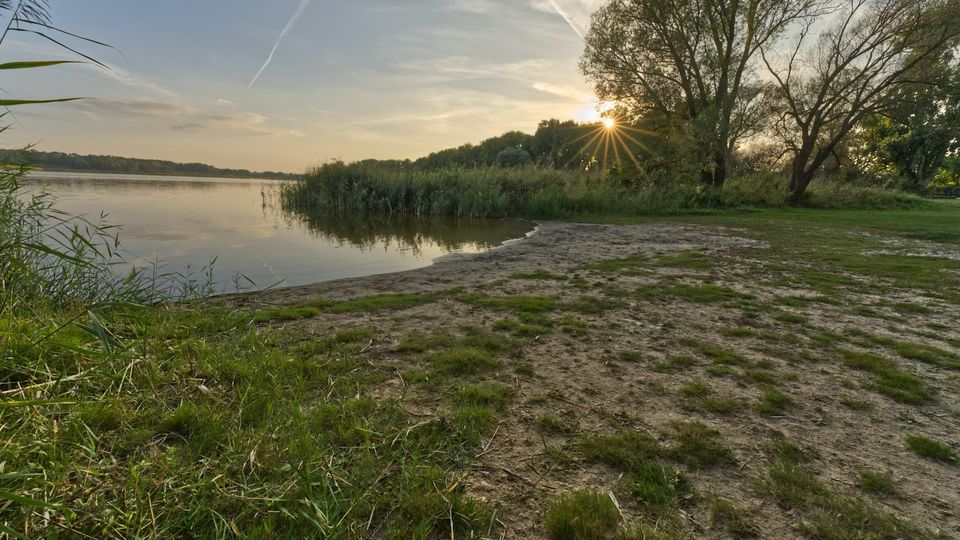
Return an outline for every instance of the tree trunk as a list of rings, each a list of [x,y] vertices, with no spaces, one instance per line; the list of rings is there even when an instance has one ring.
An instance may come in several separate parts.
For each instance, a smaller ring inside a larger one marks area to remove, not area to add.
[[[701,184],[717,188],[722,188],[725,183],[726,177],[726,156],[722,153],[715,156],[712,162],[712,167],[705,168],[701,172]]]
[[[722,151],[715,156],[714,162],[713,181],[713,186],[718,189],[724,186],[727,174],[727,167],[726,156]]]
[[[809,169],[807,165],[813,150],[804,144],[793,158],[791,169],[791,173],[787,197],[785,202],[791,206],[799,204],[807,188],[813,177],[815,169]]]
[[[803,196],[813,177],[813,172],[807,171],[803,161],[795,160],[792,169],[788,193],[786,200],[787,204],[793,206],[798,205],[802,200]]]

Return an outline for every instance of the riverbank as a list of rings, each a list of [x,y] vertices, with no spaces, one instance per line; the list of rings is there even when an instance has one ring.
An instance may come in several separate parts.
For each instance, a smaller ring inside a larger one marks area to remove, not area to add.
[[[96,359],[46,343],[28,353],[51,367],[57,358],[62,382],[29,391],[29,397],[80,401],[79,406],[31,407],[6,417],[11,441],[0,457],[8,471],[44,473],[20,493],[56,506],[38,511],[8,503],[0,514],[13,529],[42,534],[62,529],[107,536],[311,536],[331,538],[574,538],[577,530],[589,537],[666,538],[936,537],[960,535],[958,442],[960,421],[960,206],[935,203],[912,211],[775,210],[652,218],[603,219],[606,223],[543,222],[534,236],[479,255],[450,257],[426,269],[211,300],[203,305],[115,312],[108,322],[119,348],[76,334],[68,335],[75,350],[101,351]]]

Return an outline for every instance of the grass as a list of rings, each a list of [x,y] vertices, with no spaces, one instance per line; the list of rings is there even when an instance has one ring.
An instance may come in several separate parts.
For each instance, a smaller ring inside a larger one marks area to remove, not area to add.
[[[745,204],[746,192],[734,189],[705,189],[699,183],[691,181],[652,182],[628,186],[608,174],[534,167],[481,167],[422,171],[411,168],[383,168],[365,163],[348,164],[335,162],[320,166],[284,192],[283,205],[290,211],[338,213],[353,215],[398,215],[443,216],[467,218],[517,217],[554,218],[596,214],[633,215],[696,209],[740,207]]]
[[[664,361],[655,363],[652,368],[655,371],[663,373],[671,373],[681,371],[697,364],[697,362],[694,358],[687,356],[672,356]]]
[[[68,500],[73,519],[54,509],[48,518],[77,531],[111,531],[111,536],[217,536],[227,515],[237,530],[253,536],[301,536],[350,537],[372,520],[388,539],[450,533],[450,513],[458,537],[490,529],[492,507],[448,487],[456,483],[464,460],[489,430],[492,414],[508,405],[513,389],[493,383],[469,385],[456,392],[456,409],[448,416],[417,426],[393,401],[373,399],[365,390],[382,382],[384,374],[357,357],[354,345],[373,338],[369,329],[350,328],[316,339],[317,346],[301,347],[298,337],[274,330],[256,331],[252,319],[239,311],[181,308],[128,308],[111,313],[109,320],[117,338],[136,339],[136,347],[108,354],[92,335],[80,340],[69,354],[58,341],[43,342],[30,352],[40,362],[70,354],[74,361],[65,364],[58,392],[105,395],[107,399],[68,407],[25,410],[14,416],[0,411],[7,429],[29,429],[36,437],[12,439],[0,458],[12,470],[45,472],[16,490],[40,494],[53,504]],[[5,508],[2,520],[25,532],[44,530],[43,516],[18,508]],[[450,366],[468,358],[481,365],[492,360],[491,353],[450,349]],[[86,497],[94,484],[101,493],[117,491],[142,502],[131,507],[112,497]],[[269,504],[250,504],[253,497],[269,497]]]
[[[703,355],[713,360],[714,364],[725,366],[750,366],[750,361],[740,353],[714,344],[694,339],[683,339],[681,343],[696,350]]]
[[[689,493],[689,486],[685,477],[679,472],[661,463],[656,459],[665,452],[654,439],[645,433],[630,431],[612,434],[587,437],[580,441],[578,448],[580,452],[587,460],[604,464],[624,472],[621,488],[652,511],[669,516],[680,498]]]
[[[720,498],[714,498],[710,505],[710,524],[713,529],[719,529],[736,538],[755,538],[760,536],[757,526],[752,522],[748,513],[730,501]]]
[[[456,401],[459,406],[466,406],[485,407],[494,409],[498,411],[503,411],[512,400],[515,393],[512,388],[503,384],[491,382],[486,382],[467,386],[460,390],[456,397]]]
[[[677,298],[695,303],[710,304],[735,300],[750,300],[752,296],[721,286],[709,284],[691,285],[681,284],[669,286],[645,286],[636,290],[636,297],[641,300],[649,301],[660,300],[667,298]]]
[[[613,537],[621,524],[622,519],[616,506],[609,496],[595,491],[581,490],[561,497],[552,503],[546,515],[545,526],[548,538],[552,540],[600,540]]]
[[[754,409],[762,415],[769,416],[782,416],[794,405],[794,401],[792,397],[776,389],[768,388],[764,392],[760,401],[755,405]]]
[[[783,506],[800,514],[801,518],[794,526],[807,535],[816,538],[935,538],[933,534],[923,530],[894,515],[879,510],[861,499],[837,493],[822,482],[806,464],[806,458],[788,444],[776,457],[759,487],[771,495]]]
[[[929,344],[910,342],[888,337],[874,337],[872,340],[875,344],[883,346],[896,352],[906,359],[915,360],[932,365],[952,369],[960,369],[960,357],[956,354],[938,347]]]
[[[844,364],[853,368],[871,373],[876,377],[869,387],[879,393],[899,402],[915,405],[921,405],[934,401],[934,396],[920,378],[898,368],[894,362],[888,359],[868,353],[846,350],[841,350],[841,359]]]
[[[892,496],[897,494],[896,486],[892,476],[888,473],[869,470],[861,470],[859,473],[859,486],[865,492],[874,495]]]
[[[466,293],[455,297],[455,299],[465,304],[482,307],[496,311],[510,311],[525,314],[539,314],[554,311],[557,307],[557,300],[551,297],[516,295],[512,296],[497,296],[480,293]]]
[[[671,425],[678,443],[667,450],[667,454],[674,460],[695,468],[708,468],[735,462],[732,452],[722,444],[719,432],[702,423],[688,421],[684,422],[675,422]]]
[[[921,435],[912,434],[905,437],[906,446],[917,455],[933,461],[949,464],[956,465],[960,464],[960,454],[951,446],[939,441],[931,439]]]
[[[960,243],[960,218],[936,205],[903,212],[816,211],[790,208],[661,219],[732,227],[765,247],[732,246],[716,258],[694,253],[640,256],[587,265],[581,280],[537,270],[479,291],[380,295],[341,302],[325,301],[255,312],[194,305],[104,308],[94,319],[84,314],[89,305],[0,304],[0,383],[6,399],[41,400],[28,406],[0,406],[5,439],[1,452],[0,521],[29,537],[169,537],[478,538],[504,535],[498,522],[513,519],[517,501],[471,497],[479,453],[509,449],[515,440],[501,428],[519,394],[537,411],[535,425],[546,446],[515,469],[543,487],[579,474],[576,460],[557,458],[565,450],[591,466],[585,475],[604,490],[568,493],[541,507],[546,534],[588,538],[682,538],[696,535],[769,536],[751,520],[756,507],[800,533],[823,538],[925,538],[928,533],[833,487],[814,470],[813,449],[832,457],[835,447],[800,449],[780,440],[769,453],[733,444],[748,430],[766,448],[778,423],[752,415],[697,421],[696,413],[731,414],[748,406],[747,398],[718,394],[721,385],[748,395],[756,383],[764,394],[756,410],[776,417],[788,412],[794,399],[771,385],[812,372],[832,373],[831,359],[861,373],[866,384],[843,384],[837,401],[854,410],[867,410],[863,387],[904,403],[931,404],[929,412],[941,414],[932,391],[907,365],[914,360],[931,373],[957,368],[952,342],[897,331],[908,324],[952,336],[954,327],[923,322],[924,308],[953,310],[956,264],[943,260],[875,255],[874,237],[921,238]],[[636,425],[636,409],[651,403],[679,422],[650,426],[658,435],[632,430],[573,438],[579,427]],[[623,392],[610,396],[576,386],[578,372],[611,359],[622,364],[597,376],[622,377]],[[904,443],[926,458],[954,467],[958,454],[948,443],[911,435]],[[921,300],[884,305],[851,322],[851,306],[862,292]],[[892,497],[897,489],[888,474],[865,469],[856,479],[863,493]],[[442,301],[455,308],[449,325],[411,319],[404,310]],[[757,494],[746,493],[734,457],[745,451],[762,475]],[[841,325],[885,328],[890,338],[802,326],[836,317]],[[304,335],[296,325],[268,324],[317,316],[334,329],[319,335]],[[631,306],[629,315],[658,329],[636,331],[613,312],[638,297],[663,302]],[[636,288],[639,276],[664,275],[662,292],[644,286],[632,299],[618,291]],[[766,305],[767,287],[792,287],[782,309]],[[467,215],[507,202],[461,206],[475,191],[445,206]],[[605,490],[613,485],[628,515],[641,515],[640,521],[624,523]],[[892,422],[888,407],[876,407],[863,421]],[[548,211],[586,211],[594,202],[558,207],[540,201]],[[944,373],[942,403],[952,404],[952,373]],[[363,313],[388,313],[365,327],[353,326]],[[550,353],[576,351],[574,370]],[[714,483],[723,483],[725,500],[706,495]],[[684,519],[708,516],[712,533]],[[799,358],[789,371],[775,371],[790,353]],[[672,317],[673,300],[681,304],[690,321]],[[40,503],[35,508],[10,500],[6,492]],[[495,287],[523,286],[525,295],[511,295]],[[53,331],[78,314],[81,324]],[[527,489],[513,478],[502,490]],[[837,407],[829,398],[813,406]],[[740,506],[752,494],[762,499]],[[730,377],[719,382],[703,373]]]
[[[547,414],[537,417],[537,425],[543,430],[551,433],[562,434],[571,434],[576,432],[576,424],[571,420],[558,418],[557,416]]]
[[[439,299],[436,296],[406,293],[393,293],[366,297],[340,302],[317,302],[311,305],[278,308],[258,311],[254,317],[254,321],[258,323],[278,322],[311,318],[324,313],[342,314],[356,312],[397,311],[435,302]]]
[[[554,273],[541,269],[531,272],[514,274],[510,276],[510,279],[519,280],[528,280],[535,281],[539,280],[550,281],[566,281],[570,279],[568,276]]]
[[[500,363],[489,351],[472,347],[457,346],[430,354],[426,359],[431,366],[434,373],[441,376],[469,376],[480,375],[491,371],[499,367]]]

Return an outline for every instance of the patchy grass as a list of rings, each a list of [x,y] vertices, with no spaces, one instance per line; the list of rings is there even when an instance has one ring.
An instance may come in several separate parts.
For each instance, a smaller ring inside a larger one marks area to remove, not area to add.
[[[693,303],[708,304],[734,300],[751,300],[753,296],[720,286],[709,284],[693,285],[682,284],[669,286],[647,286],[637,289],[636,296],[639,300],[650,301],[673,297],[682,299]]]
[[[434,373],[443,376],[467,376],[484,374],[498,368],[501,363],[488,351],[471,347],[458,346],[431,354],[427,357],[427,361],[432,367]]]
[[[309,305],[279,308],[259,311],[254,316],[254,321],[258,323],[277,322],[309,318],[325,313],[341,314],[355,312],[372,312],[390,310],[397,311],[435,302],[439,300],[439,296],[405,293],[394,293],[365,297],[341,302],[319,301]]]
[[[759,537],[759,530],[756,525],[752,522],[748,513],[728,500],[720,498],[714,498],[710,504],[710,526],[715,530],[719,529],[736,538],[755,538]]]
[[[942,442],[931,439],[921,435],[911,434],[906,437],[905,440],[907,447],[916,454],[927,459],[943,463],[955,465],[960,464],[960,455],[954,448]]]
[[[940,367],[955,369],[960,369],[960,356],[953,353],[932,345],[905,341],[887,337],[874,337],[873,342],[877,344],[893,350],[903,357],[909,359]]]
[[[683,339],[681,343],[694,349],[703,355],[713,360],[714,364],[725,366],[739,366],[744,367],[750,365],[750,361],[745,357],[737,352],[714,344],[693,339]]]
[[[500,383],[490,382],[485,382],[463,387],[456,396],[456,401],[459,406],[474,406],[491,408],[502,412],[509,404],[512,400],[515,394],[513,388]]]
[[[679,253],[674,255],[662,255],[657,257],[654,261],[655,265],[661,267],[681,268],[695,270],[712,270],[715,266],[715,261],[702,253],[693,251]]]
[[[595,315],[604,313],[608,311],[619,309],[626,306],[626,303],[619,299],[590,296],[582,296],[574,300],[565,302],[559,306],[560,309],[580,314],[591,315]]]
[[[894,362],[888,359],[867,353],[848,350],[842,350],[840,359],[848,366],[859,370],[866,371],[875,375],[874,381],[868,386],[879,393],[903,403],[920,405],[934,401],[933,395],[918,377],[898,368]]]
[[[718,431],[700,422],[685,421],[687,422],[674,422],[671,426],[678,443],[667,450],[667,455],[679,462],[695,468],[707,468],[735,462],[732,452],[722,444],[720,435]]]
[[[719,334],[724,337],[738,339],[749,338],[756,335],[756,331],[750,327],[729,327],[720,329]]]
[[[543,314],[537,313],[519,313],[516,318],[512,318],[502,319],[493,324],[493,330],[508,333],[518,337],[522,337],[531,338],[551,333],[555,325],[555,321]]]
[[[878,495],[891,496],[896,495],[897,492],[895,483],[891,474],[887,473],[870,470],[860,470],[858,482],[861,489],[865,492],[874,495]]]
[[[616,259],[597,261],[584,266],[583,269],[597,273],[604,274],[613,274],[636,275],[648,272],[643,268],[649,261],[647,257],[638,256]]]
[[[582,490],[561,497],[551,504],[546,516],[545,527],[548,537],[552,540],[600,540],[613,537],[621,524],[621,516],[612,499],[607,495],[594,491]]]
[[[651,368],[655,371],[663,373],[671,373],[678,372],[696,365],[697,361],[693,358],[688,356],[671,356],[665,361],[655,363]]]
[[[553,297],[519,295],[509,296],[498,296],[479,293],[466,293],[454,297],[458,301],[470,305],[487,308],[496,311],[510,311],[520,313],[545,313],[557,309],[557,300]]]
[[[662,454],[663,450],[655,440],[647,434],[633,431],[614,434],[589,437],[582,440],[578,446],[581,453],[587,460],[602,463],[623,472],[622,488],[653,511],[669,513],[669,509],[675,507],[679,498],[689,493],[689,486],[682,474],[658,462],[656,458]]]
[[[572,419],[562,419],[550,414],[547,414],[537,417],[537,425],[545,431],[560,434],[569,434],[576,433],[577,429],[575,421]]]
[[[566,281],[570,279],[568,276],[557,274],[541,269],[527,273],[520,273],[511,275],[509,279],[520,280],[532,280],[555,281]]]
[[[792,397],[776,389],[768,388],[764,393],[759,403],[755,406],[755,410],[759,413],[766,416],[781,416],[785,414],[789,408],[793,406],[794,402]]]
[[[581,336],[589,334],[589,327],[586,321],[569,315],[563,317],[560,322],[560,331],[566,334]]]
[[[935,536],[893,515],[874,508],[861,499],[839,494],[820,481],[816,476],[792,450],[777,456],[761,485],[762,489],[775,497],[780,504],[799,513],[803,518],[794,525],[800,530],[813,538],[934,538]]]
[[[807,323],[809,319],[802,315],[791,313],[782,313],[774,317],[777,321],[788,324],[793,324],[798,325]]]

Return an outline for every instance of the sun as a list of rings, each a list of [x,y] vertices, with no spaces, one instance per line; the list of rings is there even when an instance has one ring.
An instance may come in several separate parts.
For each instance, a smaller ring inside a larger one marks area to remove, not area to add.
[[[605,129],[610,130],[614,129],[616,126],[616,120],[613,118],[608,117],[602,119],[602,123]]]

